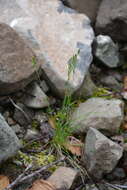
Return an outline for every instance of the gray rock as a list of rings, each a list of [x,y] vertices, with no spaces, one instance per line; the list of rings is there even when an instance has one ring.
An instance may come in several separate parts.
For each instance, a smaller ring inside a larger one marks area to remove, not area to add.
[[[41,137],[43,137],[42,141],[45,143],[49,142],[53,137],[55,133],[55,131],[54,130],[48,122],[43,122],[45,123],[41,123],[40,130]]]
[[[34,119],[38,121],[37,122],[41,123],[40,124],[44,123],[48,121],[48,119],[45,113],[40,110],[38,110],[40,111],[36,110]]]
[[[125,0],[103,0],[100,6],[98,13],[96,25],[96,32],[99,34],[103,34],[111,36],[114,40],[119,40],[126,41],[127,39],[127,5],[127,1]]]
[[[49,88],[47,84],[43,79],[40,83],[40,87],[42,88],[43,92],[45,92],[45,93],[49,91]]]
[[[19,140],[14,132],[9,126],[6,122],[3,116],[0,113],[0,163],[15,155],[18,150],[19,150],[21,146]]]
[[[26,94],[24,98],[23,99],[24,104],[29,107],[31,108],[38,109],[42,108],[47,107],[50,105],[49,102],[47,95],[45,94],[36,82],[35,82],[31,84],[27,87],[26,92]]]
[[[126,174],[123,168],[119,168],[117,167],[109,174],[107,174],[106,178],[109,180],[121,180],[125,178],[126,178]]]
[[[56,189],[63,189],[67,190],[70,189],[73,184],[73,183],[76,178],[78,174],[78,171],[74,170],[73,168],[65,167],[59,167],[47,180],[48,181],[52,183],[54,186],[55,184]]]
[[[17,134],[21,133],[22,131],[22,129],[19,124],[14,124],[16,125],[11,126],[12,130]]]
[[[119,53],[118,49],[118,45],[114,43],[110,37],[108,36],[100,35],[96,37],[94,47],[95,45],[94,52],[95,56],[100,62],[101,60],[101,63],[109,67],[110,68],[114,68],[119,66],[120,64]]]
[[[15,109],[13,117],[15,121],[21,125],[22,126],[26,126],[32,122],[34,115],[34,111],[32,109],[28,108],[23,104],[21,103],[17,103],[17,106],[19,107],[15,108]]]
[[[115,143],[106,137],[102,134],[96,129],[92,128],[90,128],[87,134],[85,143],[84,150],[83,159],[89,172],[97,179],[101,179],[102,178],[104,174],[110,173],[115,167],[122,156],[123,152],[123,148],[119,145],[116,143]]]
[[[37,130],[29,129],[28,129],[24,138],[25,140],[30,141],[28,140],[33,140],[39,137],[40,135],[38,131]]]
[[[95,0],[97,1],[93,0],[88,0],[90,1],[86,0],[77,0],[79,1],[75,0],[65,0],[64,2],[66,3],[72,8],[78,11],[78,12],[86,14],[91,20],[93,22],[95,22],[97,14],[98,8],[100,4],[101,0]]]
[[[25,42],[12,28],[5,24],[0,24],[0,61],[0,88],[2,89],[0,92],[1,95],[5,95],[22,89],[23,88],[35,78],[37,74],[36,73],[39,68],[38,62],[32,50],[28,46]],[[34,56],[37,64],[34,67],[32,64],[32,60]]]
[[[117,81],[114,76],[101,76],[100,79],[100,83],[104,85],[104,86],[109,88],[115,91],[119,91],[122,90],[123,86],[123,84]]]
[[[97,89],[96,85],[94,83],[91,78],[90,73],[88,72],[81,87],[78,91],[77,93],[80,97],[85,98],[92,96]]]
[[[46,81],[51,88],[53,92],[62,97],[63,97],[67,90],[68,89],[72,93],[76,92],[81,86],[87,73],[89,67],[92,61],[91,45],[93,41],[94,37],[94,33],[90,24],[90,20],[86,16],[82,14],[78,14],[74,11],[62,5],[61,1],[55,0],[46,0],[33,1],[27,0],[21,0],[16,2],[19,4],[27,14],[29,16],[25,17],[15,18],[10,24],[29,44],[29,46],[33,49],[37,56],[43,63],[41,66],[43,71],[43,75]],[[68,80],[68,64],[72,62],[72,58],[75,54],[75,59],[77,63],[76,65],[75,72],[71,74],[69,81]],[[46,13],[50,12],[50,14]]]
[[[123,111],[124,105],[122,101],[118,99],[113,99],[109,100],[104,98],[91,98],[89,99],[83,103],[80,104],[78,108],[76,108],[76,109],[72,115],[71,119],[72,121],[72,126],[74,130],[74,132],[79,134],[82,133],[86,133],[90,127],[96,128],[109,133],[109,134],[113,134],[117,133],[121,124],[123,120]]]

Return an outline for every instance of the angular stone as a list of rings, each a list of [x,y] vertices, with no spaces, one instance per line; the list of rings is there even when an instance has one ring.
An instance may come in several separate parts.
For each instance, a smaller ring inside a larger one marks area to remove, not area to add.
[[[89,72],[88,72],[80,89],[79,89],[77,93],[80,97],[85,98],[91,97],[97,89],[97,87],[96,86],[91,78],[91,76]]]
[[[47,95],[44,93],[37,83],[33,82],[35,83],[30,84],[27,88],[25,97],[23,99],[24,104],[28,107],[36,109],[45,108],[43,107],[48,107],[50,105],[48,99]]]
[[[36,59],[35,55],[25,42],[12,28],[5,24],[0,24],[0,73],[0,87],[1,89],[0,94],[3,95],[9,94],[22,89],[36,77],[37,73],[36,73],[39,68],[38,62]],[[32,60],[33,58],[37,61],[35,66],[32,65]]]
[[[86,16],[82,14],[78,14],[74,11],[64,6],[60,1],[56,0],[46,0],[33,1],[27,0],[20,0],[19,2],[17,1],[24,11],[27,12],[28,17],[21,17],[13,20],[10,24],[15,30],[19,32],[22,37],[27,41],[34,51],[38,57],[43,63],[42,65],[43,75],[53,91],[59,96],[63,97],[67,90],[73,93],[78,90],[81,86],[87,73],[89,67],[92,61],[91,45],[93,41],[94,37],[94,33],[90,24],[90,20]],[[75,54],[75,59],[74,64],[77,62],[74,74],[73,72],[72,72],[68,82],[69,65],[74,57]]]
[[[78,174],[78,171],[75,170],[71,168],[67,167],[59,167],[47,180],[48,181],[52,184],[55,185],[56,189],[62,189],[69,190],[71,187]]]
[[[76,108],[76,109],[72,115],[71,119],[72,121],[72,126],[74,130],[75,133],[86,133],[90,127],[91,127],[102,130],[102,131],[107,132],[110,134],[118,133],[119,128],[123,120],[123,111],[124,105],[122,101],[118,99],[113,99],[109,100],[104,98],[91,98],[89,99],[83,103],[80,104],[78,108]]]
[[[97,18],[96,25],[96,32],[99,34],[103,34],[111,36],[114,40],[127,41],[127,5],[127,1],[125,0],[103,0],[100,6]]]
[[[118,45],[114,43],[110,37],[108,36],[100,35],[96,37],[94,47],[95,45],[94,51],[95,57],[103,64],[109,67],[110,68],[114,68],[119,66],[120,64],[119,54]]]
[[[0,164],[3,160],[4,161],[13,156],[14,156],[21,146],[19,140],[13,130],[9,126],[2,115],[0,113]]]
[[[104,174],[110,173],[115,167],[122,156],[123,152],[123,148],[119,145],[116,143],[115,143],[102,134],[97,130],[93,128],[90,128],[87,134],[85,144],[84,150],[83,159],[89,172],[97,179],[101,179],[102,178]]]
[[[63,0],[65,3],[66,4],[70,6],[72,8],[78,11],[78,12],[86,14],[91,20],[93,22],[95,22],[97,14],[97,13],[101,0],[88,0],[90,1],[86,0]]]
[[[109,88],[115,91],[115,92],[119,91],[118,92],[122,91],[123,87],[123,84],[119,82],[118,83],[118,79],[117,81],[116,78],[112,75],[107,76],[109,75],[105,76],[107,75],[104,76],[103,74],[100,78],[101,85],[102,83],[104,86]]]
[[[36,130],[32,129],[28,129],[24,138],[26,141],[34,140],[40,137],[40,133]]]

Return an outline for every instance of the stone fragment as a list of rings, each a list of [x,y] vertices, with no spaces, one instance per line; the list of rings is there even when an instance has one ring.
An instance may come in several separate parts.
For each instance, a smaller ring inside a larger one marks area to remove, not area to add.
[[[24,104],[28,107],[36,109],[45,108],[43,107],[48,107],[50,105],[49,102],[47,95],[45,94],[36,82],[35,82],[31,84],[27,87],[25,97],[23,99]]]
[[[83,157],[84,163],[85,163],[88,170],[91,174],[93,176],[97,179],[101,179],[102,178],[104,174],[110,173],[116,166],[118,162],[122,156],[123,152],[123,148],[119,145],[116,143],[115,143],[109,139],[101,133],[96,129],[94,128],[90,128],[87,134],[84,148],[84,152]]]
[[[15,155],[20,148],[21,146],[19,140],[13,130],[9,126],[2,115],[0,113],[0,163]]]
[[[74,132],[79,134],[86,133],[90,127],[92,127],[104,131],[102,132],[106,132],[111,135],[111,134],[115,135],[114,134],[118,133],[119,129],[120,126],[123,121],[123,111],[124,105],[122,101],[118,99],[111,99],[109,100],[105,98],[91,98],[89,99],[83,103],[79,104],[79,107],[77,108],[76,109],[72,115],[71,119],[72,121],[72,127],[74,130]]]
[[[71,168],[67,167],[60,167],[46,180],[49,182],[54,185],[55,185],[56,189],[62,189],[69,190],[71,187],[78,174],[79,173],[75,170]]]
[[[110,68],[115,68],[119,66],[120,66],[120,57],[118,47],[118,45],[114,43],[112,39],[108,36],[100,35],[96,37],[94,45],[95,46],[94,48],[94,52],[95,56],[101,63]]]
[[[29,47],[23,39],[19,36],[17,32],[12,29],[12,28],[5,24],[0,24],[0,73],[0,87],[1,89],[0,94],[2,95],[6,95],[22,89],[35,78],[37,74],[36,73],[39,68],[38,62],[34,53]],[[35,59],[37,64],[33,67],[32,62],[33,57]]]
[[[127,5],[127,1],[125,0],[103,0],[100,6],[98,13],[96,24],[96,32],[99,34],[103,34],[111,36],[114,39],[112,40],[127,41]]]
[[[23,104],[21,103],[17,103],[17,106],[19,107],[15,108],[15,109],[13,117],[15,121],[21,125],[22,126],[26,126],[32,122],[34,115],[34,111],[32,109],[28,108]]]
[[[78,11],[78,12],[86,14],[91,20],[93,22],[95,22],[97,14],[97,13],[101,0],[88,0],[90,1],[86,0],[77,0],[79,1],[75,0],[63,0],[65,4],[66,4],[72,8]]]

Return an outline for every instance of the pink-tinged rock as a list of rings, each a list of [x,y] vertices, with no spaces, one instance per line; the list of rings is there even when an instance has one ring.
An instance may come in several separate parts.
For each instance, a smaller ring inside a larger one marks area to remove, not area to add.
[[[65,167],[59,167],[47,180],[49,182],[54,185],[55,185],[56,189],[64,189],[69,190],[73,184],[74,182],[74,181],[78,175],[78,171],[74,170],[73,168]]]
[[[0,95],[4,95],[9,94],[22,89],[36,77],[39,66],[38,62],[33,51],[17,33],[16,31],[15,31],[9,26],[5,24],[0,24],[0,90]],[[33,58],[36,59],[36,64],[34,67],[32,63]]]
[[[56,0],[37,0],[21,0],[16,2],[20,4],[19,5],[28,16],[16,18],[9,24],[16,29],[23,38],[26,39],[29,44],[33,49],[42,62],[43,75],[46,80],[52,89],[53,92],[62,97],[64,96],[68,88],[71,93],[78,91],[84,82],[85,77],[92,61],[92,54],[91,45],[93,41],[94,37],[94,33],[92,28],[90,25],[90,21],[87,16],[77,13],[71,9],[64,6],[60,1]],[[77,64],[74,73],[72,72],[68,82],[68,66],[74,55],[75,55]]]

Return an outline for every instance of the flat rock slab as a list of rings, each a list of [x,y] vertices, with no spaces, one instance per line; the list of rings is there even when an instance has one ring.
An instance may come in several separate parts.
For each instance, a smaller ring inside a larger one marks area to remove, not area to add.
[[[15,154],[19,149],[21,146],[19,140],[13,130],[9,126],[2,115],[0,113],[0,163],[15,155]]]
[[[65,167],[59,167],[47,180],[49,182],[55,186],[57,190],[58,189],[63,189],[67,190],[70,189],[74,182],[74,181],[78,175],[78,171],[74,170],[73,168]]]
[[[72,115],[71,120],[72,118],[72,126],[74,130],[75,133],[86,133],[89,129],[91,127],[107,132],[110,134],[118,133],[119,129],[120,126],[123,120],[123,107],[124,109],[123,103],[121,100],[117,99],[113,99],[109,100],[104,98],[90,98],[85,102],[80,104],[78,108],[76,108],[76,109]]]
[[[127,1],[125,0],[103,0],[100,6],[98,13],[96,24],[96,32],[99,34],[103,34],[111,36],[114,40],[127,41]]]
[[[84,148],[84,152],[83,157],[84,163],[85,163],[88,170],[91,174],[93,176],[97,179],[101,179],[102,178],[104,174],[109,173],[113,170],[122,156],[123,152],[123,148],[119,145],[116,143],[115,143],[109,139],[97,130],[93,128],[90,128],[87,134]]]
[[[5,24],[0,24],[0,73],[0,95],[4,95],[9,94],[22,89],[23,88],[36,77],[37,73],[36,73],[39,67],[38,62],[33,51],[29,47],[25,42],[18,34],[18,33],[14,31],[11,27]],[[33,58],[35,59],[37,64],[34,67],[32,63]]]
[[[21,0],[17,2],[22,9],[27,13],[27,16],[14,19],[10,24],[24,39],[26,39],[30,46],[41,60],[43,62],[41,66],[43,71],[43,75],[46,80],[50,86],[53,92],[62,97],[63,97],[67,90],[73,93],[78,90],[81,86],[87,73],[89,67],[92,61],[91,45],[93,41],[94,37],[94,33],[92,28],[90,25],[90,21],[87,16],[82,14],[78,14],[74,11],[64,6],[60,1],[56,0],[52,1],[53,0],[37,0],[39,1],[31,0]],[[75,72],[71,72],[70,77],[68,77],[69,69],[69,64],[71,64],[75,55],[75,67]]]

